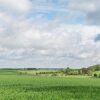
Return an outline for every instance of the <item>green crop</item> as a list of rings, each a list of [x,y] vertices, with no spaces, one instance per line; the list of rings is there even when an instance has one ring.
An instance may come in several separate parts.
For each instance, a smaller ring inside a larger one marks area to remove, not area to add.
[[[4,72],[0,71],[0,100],[100,100],[100,79],[98,78],[85,77],[77,76],[72,76],[74,77],[68,76],[64,77],[52,76],[47,77],[45,76],[41,76],[23,75],[17,74],[16,71],[8,71]]]

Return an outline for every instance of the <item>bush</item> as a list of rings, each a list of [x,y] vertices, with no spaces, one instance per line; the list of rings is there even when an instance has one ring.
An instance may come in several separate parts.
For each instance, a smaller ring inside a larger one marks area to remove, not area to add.
[[[94,76],[95,77],[99,76],[95,73]]]
[[[58,76],[56,75],[58,74],[54,73],[50,76]]]
[[[100,72],[99,74],[99,79],[100,77]]]

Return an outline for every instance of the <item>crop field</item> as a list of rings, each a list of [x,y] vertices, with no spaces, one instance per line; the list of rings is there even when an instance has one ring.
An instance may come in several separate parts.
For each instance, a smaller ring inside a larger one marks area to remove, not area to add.
[[[16,72],[18,71],[9,71],[11,70],[5,71],[1,70],[0,73],[0,100],[100,100],[100,80],[99,78],[95,78],[83,76],[67,76],[63,77],[55,76],[39,76],[25,75],[21,75]]]

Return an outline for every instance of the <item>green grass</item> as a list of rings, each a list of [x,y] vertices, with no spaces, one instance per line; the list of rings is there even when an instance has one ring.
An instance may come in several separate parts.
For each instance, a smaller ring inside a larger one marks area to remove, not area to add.
[[[94,72],[92,73],[94,74],[100,74],[100,71],[96,71]]]
[[[49,77],[43,76],[45,77],[38,76],[26,75],[22,75],[16,74],[16,71],[10,71],[10,74],[9,74],[4,71],[5,72],[0,71],[0,100],[100,100],[100,79],[98,78],[94,78],[83,76],[75,76],[57,77]],[[7,72],[9,72],[8,70]]]

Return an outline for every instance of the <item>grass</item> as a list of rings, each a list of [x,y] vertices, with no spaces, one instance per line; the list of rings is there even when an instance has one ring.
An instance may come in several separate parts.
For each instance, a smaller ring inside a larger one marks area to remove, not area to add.
[[[100,71],[94,71],[93,74],[100,74]]]
[[[71,76],[61,77],[55,76],[57,77],[51,76],[53,77],[40,76],[24,75],[20,75],[15,72],[17,71],[0,71],[0,100],[100,100],[100,79],[98,78],[94,78],[83,76]]]

